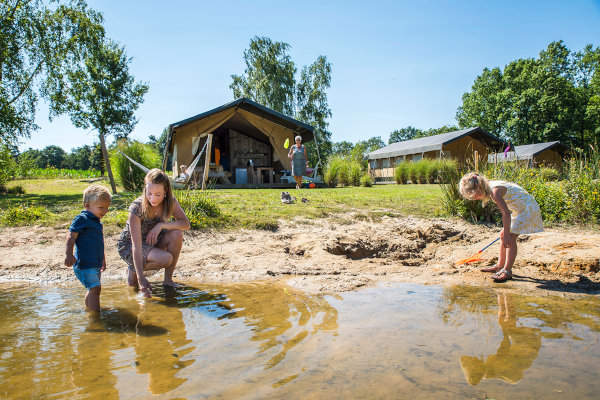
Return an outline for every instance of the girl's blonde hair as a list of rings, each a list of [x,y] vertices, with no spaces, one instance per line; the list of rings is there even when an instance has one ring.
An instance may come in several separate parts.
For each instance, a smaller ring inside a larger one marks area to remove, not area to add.
[[[167,175],[161,170],[157,168],[153,168],[147,173],[144,179],[143,199],[142,200],[142,214],[144,219],[149,218],[149,213],[151,205],[147,198],[147,192],[148,184],[162,184],[165,192],[165,197],[163,201],[163,208],[161,218],[162,221],[166,221],[171,217],[175,201],[170,182]]]
[[[492,190],[487,179],[482,175],[473,172],[465,175],[461,178],[459,185],[459,190],[461,195],[466,199],[473,200],[473,196],[477,193],[481,193],[485,196],[482,200],[484,206],[491,200]]]

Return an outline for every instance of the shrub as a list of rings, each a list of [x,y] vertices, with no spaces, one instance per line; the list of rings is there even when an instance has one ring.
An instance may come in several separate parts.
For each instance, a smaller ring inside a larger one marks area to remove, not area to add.
[[[343,158],[338,156],[330,158],[325,171],[324,178],[325,183],[330,187],[334,187],[338,184],[345,186],[351,185],[358,186],[360,185],[360,181],[363,170],[360,162],[352,159]]]
[[[395,179],[396,183],[401,184],[406,184],[408,180],[409,176],[409,168],[410,170],[409,162],[403,161],[399,163],[395,169]]]
[[[205,225],[206,219],[221,217],[221,211],[213,198],[211,198],[208,191],[192,191],[184,190],[182,191],[176,191],[176,196],[181,206],[189,220],[193,229],[197,229]]]
[[[459,173],[458,165],[456,160],[438,160],[438,181],[441,183],[447,183],[451,180],[457,180],[460,174]]]
[[[22,204],[15,207],[10,207],[0,213],[0,224],[7,226],[24,226],[31,225],[36,222],[39,222],[49,215],[48,211],[42,207],[25,205]]]
[[[417,182],[421,184],[427,183],[427,173],[429,161],[424,159],[418,161],[414,163],[415,174]]]
[[[362,170],[361,164],[357,161],[352,160],[352,161],[347,162],[349,163],[349,179],[350,183],[354,186],[361,186]]]
[[[556,181],[560,178],[560,174],[559,171],[553,168],[542,167],[542,168],[537,169],[537,173],[543,181]]]
[[[133,164],[120,153],[119,150],[134,160],[150,169],[160,167],[160,156],[157,151],[153,146],[135,141],[129,141],[121,140],[111,152],[110,160],[115,177],[127,191],[141,191],[143,187],[143,181],[146,173]]]
[[[373,183],[371,176],[369,174],[365,174],[360,178],[360,182],[361,186],[368,187],[370,187],[374,184]]]
[[[408,162],[408,177],[412,184],[414,184],[418,183],[418,172],[416,167],[416,163],[411,161],[412,162]]]

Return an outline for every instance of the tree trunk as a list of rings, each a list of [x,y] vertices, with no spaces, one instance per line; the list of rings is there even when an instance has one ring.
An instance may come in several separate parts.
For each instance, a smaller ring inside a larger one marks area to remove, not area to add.
[[[108,173],[109,179],[111,186],[113,194],[117,194],[116,186],[112,172],[112,170],[110,164],[108,153],[105,142],[104,135],[101,131],[99,135],[100,142],[103,156],[107,173]]]

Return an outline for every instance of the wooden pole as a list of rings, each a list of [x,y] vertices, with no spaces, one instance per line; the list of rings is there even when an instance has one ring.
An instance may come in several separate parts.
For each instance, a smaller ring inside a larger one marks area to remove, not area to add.
[[[202,184],[202,190],[205,190],[210,166],[210,162],[212,147],[212,140],[213,134],[209,132],[208,137],[208,141],[206,150],[204,170]]]
[[[478,172],[479,172],[478,165],[479,158],[478,157],[478,152],[476,149],[474,152],[475,171]]]

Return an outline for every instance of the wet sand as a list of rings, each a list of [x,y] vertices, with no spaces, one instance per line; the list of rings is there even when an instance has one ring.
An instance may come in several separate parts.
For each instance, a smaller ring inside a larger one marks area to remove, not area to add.
[[[501,228],[469,224],[461,220],[382,217],[380,222],[362,221],[350,214],[333,219],[280,221],[280,227],[276,232],[251,230],[187,232],[175,279],[214,283],[249,282],[259,280],[284,280],[291,286],[313,293],[331,293],[347,291],[384,282],[409,282],[440,285],[463,283],[479,286],[499,286],[526,291],[538,289],[554,292],[600,294],[600,233],[596,230],[574,229],[549,229],[545,232],[519,238],[519,251],[513,272],[514,280],[501,284],[493,283],[488,274],[478,271],[483,266],[493,265],[497,258],[499,242],[484,252],[484,261],[478,264],[456,267],[454,262],[471,255],[498,236]],[[0,232],[0,281],[25,281],[56,284],[72,284],[75,280],[71,268],[63,266],[66,226],[57,228],[39,227],[3,228]],[[127,268],[116,252],[117,232],[105,236],[107,270],[103,275],[103,282],[123,280]],[[160,281],[161,275],[155,275],[150,281]]]

